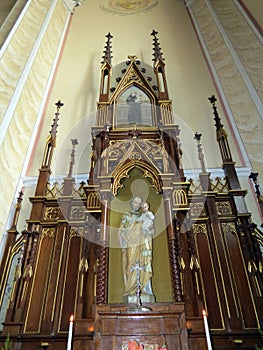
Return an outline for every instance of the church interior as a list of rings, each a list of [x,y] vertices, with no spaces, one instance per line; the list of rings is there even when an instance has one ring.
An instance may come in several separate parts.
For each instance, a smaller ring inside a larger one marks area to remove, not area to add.
[[[2,0],[0,6],[0,162],[1,166],[0,239],[0,348],[7,350],[102,350],[106,349],[127,350],[137,349],[156,350],[261,350],[263,346],[263,110],[263,0]]]

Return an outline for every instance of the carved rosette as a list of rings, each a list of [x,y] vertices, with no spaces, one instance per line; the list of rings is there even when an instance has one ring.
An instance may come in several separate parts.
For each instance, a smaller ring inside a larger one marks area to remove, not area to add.
[[[73,206],[71,207],[70,218],[72,220],[81,220],[85,219],[86,215],[86,212],[83,206]]]
[[[190,213],[192,218],[205,217],[207,216],[206,207],[205,209],[204,202],[192,202],[190,206]]]
[[[46,207],[44,216],[44,220],[49,220],[54,221],[59,219],[60,217],[60,208],[58,207]]]
[[[227,216],[232,215],[232,210],[231,205],[229,201],[219,201],[221,202],[216,202],[217,215],[218,214],[220,216]]]

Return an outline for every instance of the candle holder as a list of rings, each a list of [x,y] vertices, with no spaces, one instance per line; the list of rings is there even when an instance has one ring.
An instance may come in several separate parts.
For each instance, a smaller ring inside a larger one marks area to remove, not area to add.
[[[140,276],[140,272],[141,270],[145,270],[145,266],[141,267],[139,261],[137,261],[135,265],[131,267],[131,271],[136,271],[136,281],[137,285],[136,296],[136,307],[128,308],[127,311],[144,311],[149,312],[147,311],[152,311],[152,309],[148,307],[142,305],[141,297],[141,293]]]
[[[152,309],[148,307],[142,305],[141,298],[141,288],[139,283],[137,289],[136,294],[137,300],[136,307],[128,308],[127,311],[142,311],[147,312],[152,311]]]

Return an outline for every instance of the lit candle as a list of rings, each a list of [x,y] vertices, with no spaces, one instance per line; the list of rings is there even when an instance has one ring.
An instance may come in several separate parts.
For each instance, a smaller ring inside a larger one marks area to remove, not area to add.
[[[212,347],[211,342],[209,329],[207,317],[207,314],[205,310],[202,311],[203,317],[205,330],[207,343],[208,350],[212,350]]]
[[[72,315],[70,316],[69,325],[68,339],[67,346],[67,350],[71,350],[72,341],[73,331],[73,327],[74,315]]]

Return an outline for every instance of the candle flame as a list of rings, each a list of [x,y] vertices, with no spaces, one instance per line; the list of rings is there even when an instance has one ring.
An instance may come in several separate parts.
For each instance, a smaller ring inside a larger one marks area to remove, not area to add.
[[[205,316],[207,316],[207,313],[205,309],[202,310],[202,315]]]
[[[88,330],[89,332],[93,332],[94,331],[94,327],[95,326],[92,325],[88,326]]]
[[[74,317],[73,313],[70,317],[69,321],[72,322],[74,321]]]

